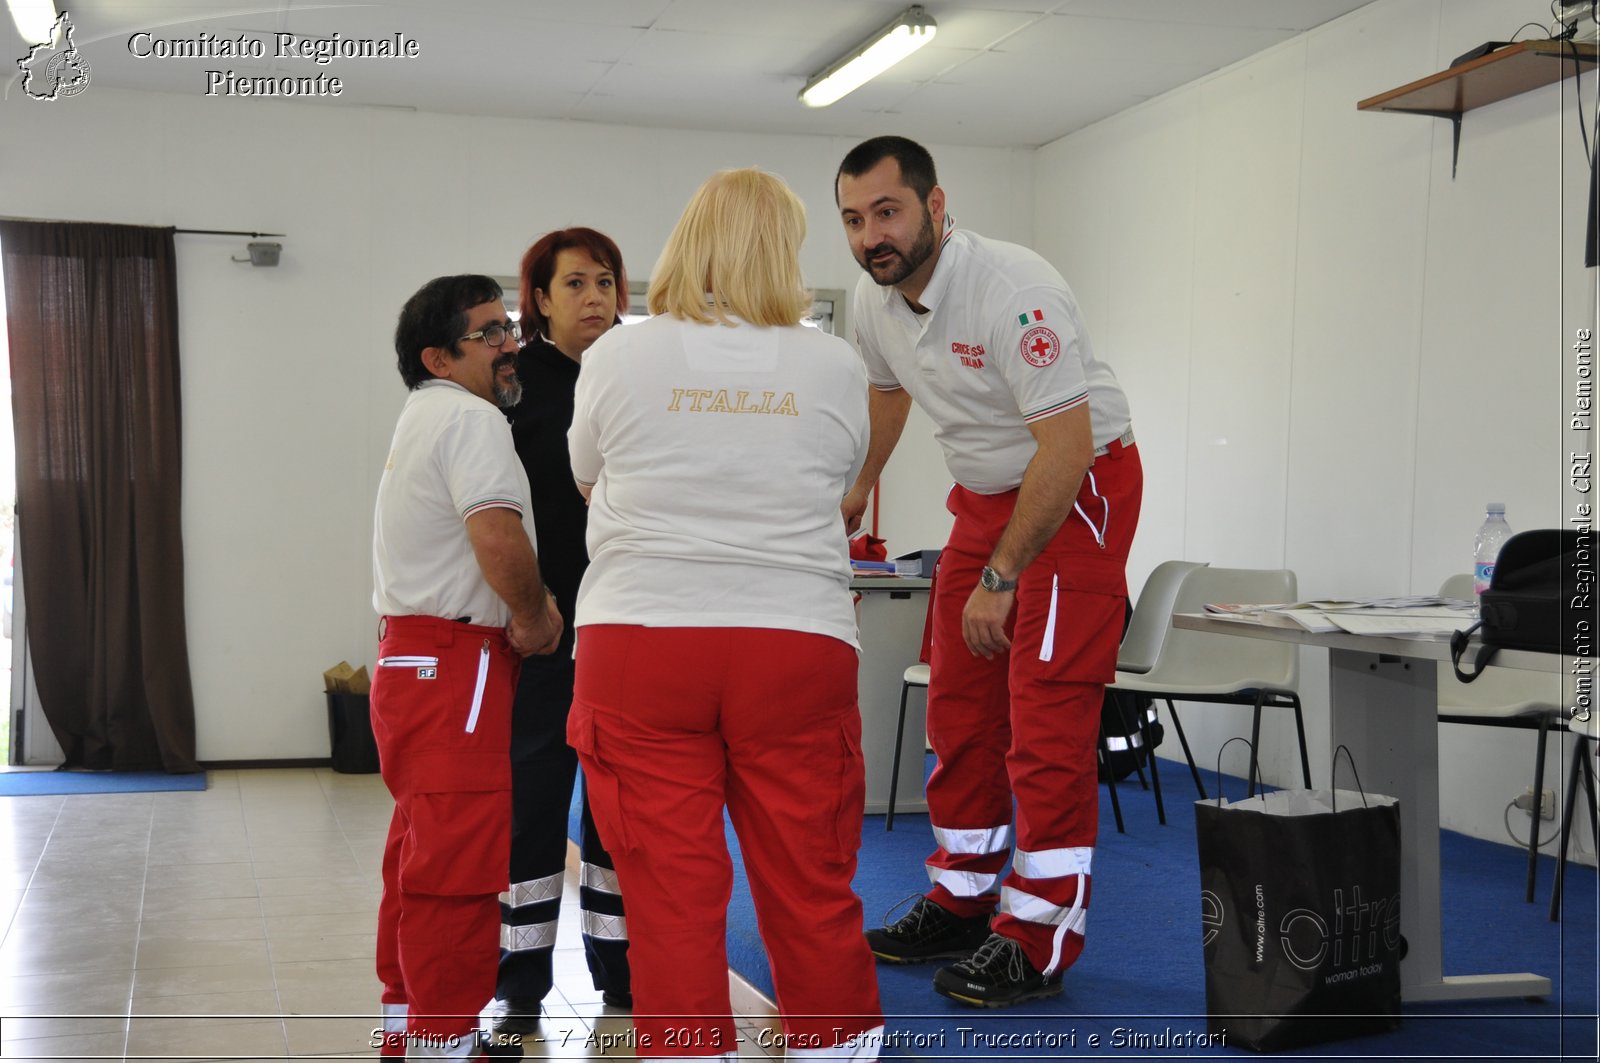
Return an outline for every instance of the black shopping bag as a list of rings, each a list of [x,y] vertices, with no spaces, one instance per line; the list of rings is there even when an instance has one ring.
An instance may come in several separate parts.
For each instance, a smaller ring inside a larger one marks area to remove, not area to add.
[[[1236,802],[1202,800],[1195,805],[1202,897],[1208,1031],[1226,1036],[1225,1044],[1270,1052],[1294,1046],[1395,1029],[1400,1021],[1400,830],[1396,798],[1344,790],[1284,790]]]

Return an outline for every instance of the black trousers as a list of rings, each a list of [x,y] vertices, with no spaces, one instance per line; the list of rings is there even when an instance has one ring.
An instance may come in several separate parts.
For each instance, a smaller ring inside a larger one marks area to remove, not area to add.
[[[577,768],[576,754],[566,743],[566,722],[573,694],[574,664],[569,651],[558,650],[554,655],[525,658],[515,698],[511,739],[513,815],[509,893],[501,896],[501,953],[496,994],[501,1000],[541,1001],[553,985],[552,962],[568,843],[568,819]],[[630,992],[625,916],[613,864],[598,834],[585,795],[582,802],[580,904],[584,949],[595,987],[608,993]]]

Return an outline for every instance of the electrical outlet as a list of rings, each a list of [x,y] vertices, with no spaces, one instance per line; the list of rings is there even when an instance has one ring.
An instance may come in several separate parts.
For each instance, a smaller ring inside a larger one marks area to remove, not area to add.
[[[1541,819],[1551,820],[1555,819],[1555,796],[1553,790],[1546,789],[1541,792],[1541,799],[1539,803],[1539,815]],[[1523,794],[1517,797],[1513,803],[1516,808],[1531,813],[1534,807],[1534,790],[1528,786]]]

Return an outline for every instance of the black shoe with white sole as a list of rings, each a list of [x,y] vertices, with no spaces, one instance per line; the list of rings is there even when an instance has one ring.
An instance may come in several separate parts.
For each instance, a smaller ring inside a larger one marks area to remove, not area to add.
[[[968,956],[985,941],[989,934],[989,917],[985,915],[970,917],[957,916],[924,896],[919,896],[909,912],[893,924],[867,931],[865,936],[872,952],[879,959],[891,963],[904,964]]]
[[[1027,1001],[1053,996],[1062,992],[1062,980],[1059,972],[1047,977],[1034,968],[1018,941],[993,933],[970,958],[939,970],[935,975],[934,988],[941,994],[969,1006],[994,1008],[1007,1007]]]

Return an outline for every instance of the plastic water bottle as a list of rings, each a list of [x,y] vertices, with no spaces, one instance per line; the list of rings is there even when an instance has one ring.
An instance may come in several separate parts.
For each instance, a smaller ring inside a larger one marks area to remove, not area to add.
[[[1476,535],[1474,561],[1474,602],[1475,608],[1482,594],[1490,585],[1498,554],[1505,541],[1513,534],[1504,517],[1505,509],[1504,503],[1490,501],[1486,508],[1486,517]]]

